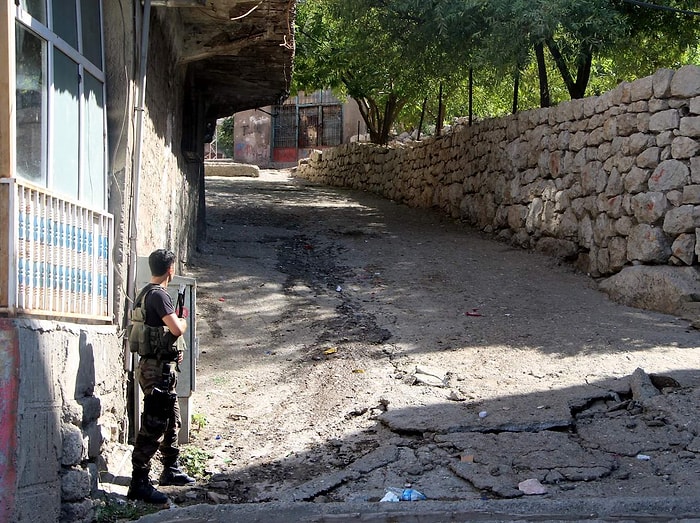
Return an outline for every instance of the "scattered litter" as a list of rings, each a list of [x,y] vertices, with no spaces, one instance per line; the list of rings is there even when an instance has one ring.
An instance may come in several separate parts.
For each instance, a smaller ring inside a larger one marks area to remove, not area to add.
[[[636,457],[636,459],[643,461],[647,461],[651,460],[651,456],[643,454],[638,454]]]
[[[222,439],[221,435],[217,435],[215,438],[215,440],[220,440]]]
[[[482,315],[483,314],[479,313],[477,308],[474,308],[469,311],[465,312],[466,317],[467,316],[474,317],[481,317]]]
[[[409,485],[407,485],[402,492],[401,499],[403,501],[414,501],[425,500],[428,498],[424,494],[414,489]]]
[[[394,492],[390,490],[387,490],[385,494],[380,501],[381,502],[400,502],[400,497]]]
[[[472,455],[463,455],[460,457],[460,461],[464,463],[473,463],[474,461],[474,456]]]
[[[353,371],[352,372],[356,374],[360,374],[365,372],[364,369],[353,369]]]
[[[536,478],[532,478],[521,482],[518,485],[518,489],[527,495],[541,495],[547,493],[547,488],[539,482]]]
[[[389,502],[412,501],[426,500],[427,498],[424,494],[412,488],[410,484],[407,484],[403,489],[392,487],[386,488],[384,497],[379,502]]]
[[[338,292],[342,292],[343,289],[342,288],[339,284],[336,288],[337,293]]]
[[[324,352],[325,355],[328,355],[337,353],[338,351],[337,347],[333,347],[326,349]]]
[[[220,302],[224,302],[225,300],[225,298],[221,297],[219,299]]]
[[[480,412],[479,413],[479,418],[486,418],[488,416],[488,412],[486,411],[482,411]]]
[[[420,384],[438,387],[447,387],[447,375],[443,372],[425,367],[421,367],[417,366],[414,375],[417,384]]]

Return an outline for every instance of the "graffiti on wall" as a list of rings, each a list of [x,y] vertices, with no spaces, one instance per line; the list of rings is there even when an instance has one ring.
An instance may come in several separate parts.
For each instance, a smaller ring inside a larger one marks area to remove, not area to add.
[[[269,147],[267,144],[249,143],[235,143],[234,148],[234,160],[246,163],[259,165],[268,163],[269,159]]]

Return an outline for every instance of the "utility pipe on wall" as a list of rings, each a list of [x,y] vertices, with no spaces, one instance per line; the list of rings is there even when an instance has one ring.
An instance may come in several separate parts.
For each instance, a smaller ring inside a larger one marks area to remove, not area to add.
[[[142,168],[142,152],[146,86],[151,4],[151,0],[143,0],[140,58],[139,61],[138,98],[135,110],[134,152],[132,158],[131,197],[131,208],[129,220],[129,252],[127,290],[127,299],[131,302],[135,298],[136,276],[137,248],[138,214],[141,172]],[[127,304],[127,310],[132,308]]]

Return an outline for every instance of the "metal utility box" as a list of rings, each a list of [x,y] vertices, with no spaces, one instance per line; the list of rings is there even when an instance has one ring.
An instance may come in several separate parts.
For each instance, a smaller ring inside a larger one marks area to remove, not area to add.
[[[166,289],[173,300],[173,304],[177,304],[178,290],[181,285],[185,286],[184,312],[183,317],[187,320],[188,326],[183,338],[187,347],[178,377],[177,391],[182,420],[182,426],[179,433],[179,443],[188,443],[189,439],[191,420],[191,397],[196,385],[196,363],[199,355],[198,340],[196,333],[196,279],[175,275]],[[150,271],[147,257],[139,257],[137,262],[136,275],[136,294],[150,281]],[[134,388],[134,412],[136,413],[134,421],[137,433],[139,429],[142,408],[142,394],[137,381],[135,379]],[[133,368],[136,368],[139,356],[134,354]]]

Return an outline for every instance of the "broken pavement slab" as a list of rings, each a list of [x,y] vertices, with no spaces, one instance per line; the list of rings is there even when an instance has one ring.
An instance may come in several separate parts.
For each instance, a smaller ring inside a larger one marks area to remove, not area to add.
[[[538,401],[533,395],[527,398],[514,397],[502,402],[494,403],[493,408],[483,409],[485,405],[465,402],[440,404],[433,409],[429,407],[416,408],[410,407],[392,408],[390,401],[388,410],[376,418],[393,431],[400,434],[421,434],[427,432],[442,434],[457,432],[537,431],[558,428],[564,429],[572,424],[572,418],[569,406],[564,398],[553,398],[550,393],[546,398],[546,404]],[[426,410],[431,414],[426,416]]]
[[[359,478],[362,474],[366,474],[374,470],[385,466],[399,458],[399,450],[397,446],[391,445],[379,448],[363,456],[351,464],[344,470],[323,475],[306,482],[292,489],[279,497],[279,501],[288,502],[309,500],[330,490],[350,480]]]
[[[474,463],[462,462],[452,464],[450,468],[459,476],[473,484],[477,488],[490,491],[501,497],[516,497],[523,494],[517,489],[520,482],[534,477],[545,483],[557,483],[561,481],[591,481],[607,476],[618,467],[618,463],[611,455],[601,451],[582,447],[575,435],[558,432],[544,431],[536,433],[529,432],[489,434],[467,433],[440,435],[435,435],[435,441],[442,445],[449,445],[463,453],[474,456]]]

